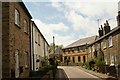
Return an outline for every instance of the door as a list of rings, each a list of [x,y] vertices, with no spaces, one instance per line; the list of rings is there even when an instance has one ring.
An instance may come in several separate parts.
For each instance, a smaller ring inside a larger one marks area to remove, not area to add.
[[[15,63],[16,61],[15,66],[15,77],[18,78],[19,76],[19,52],[20,51],[16,50],[15,55]]]
[[[73,56],[73,63],[75,63],[75,58]]]
[[[83,63],[87,62],[86,61],[86,57],[84,55],[83,57]]]

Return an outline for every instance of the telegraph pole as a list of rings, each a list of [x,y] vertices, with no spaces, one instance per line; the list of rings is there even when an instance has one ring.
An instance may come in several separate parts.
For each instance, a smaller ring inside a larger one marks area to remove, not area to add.
[[[53,50],[54,60],[55,58],[55,37],[53,35]]]
[[[53,80],[55,80],[56,67],[55,58],[55,37],[53,35],[53,62],[54,60],[53,67]]]

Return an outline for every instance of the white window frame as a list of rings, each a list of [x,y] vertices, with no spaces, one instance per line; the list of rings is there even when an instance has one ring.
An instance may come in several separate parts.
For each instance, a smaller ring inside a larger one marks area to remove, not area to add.
[[[112,47],[113,45],[112,40],[112,36],[109,36],[109,47]]]
[[[95,49],[94,44],[92,47],[92,50],[94,53]]]
[[[38,36],[38,44],[40,47],[40,38],[41,38],[39,33]]]
[[[28,24],[27,20],[24,20],[24,32],[27,33],[28,33]]]
[[[106,47],[106,41],[104,41],[103,44],[103,49],[107,48]]]
[[[108,65],[108,56],[105,52],[105,57],[104,55],[105,59],[106,65]]]
[[[92,50],[92,49],[93,48],[89,47],[89,51],[91,54]]]
[[[115,56],[114,55],[110,55],[110,66],[114,66],[115,64]]]
[[[20,14],[18,10],[16,8],[15,11],[15,24],[18,26],[20,26]]]

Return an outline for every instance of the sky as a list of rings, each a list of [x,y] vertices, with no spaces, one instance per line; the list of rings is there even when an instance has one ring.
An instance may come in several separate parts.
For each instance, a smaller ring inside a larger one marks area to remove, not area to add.
[[[53,41],[53,36],[55,36],[55,44],[59,45],[63,45],[64,47],[82,38],[89,37],[89,36],[98,35],[98,30],[100,26],[104,24],[107,19],[112,29],[117,26],[116,17],[118,13],[118,4],[119,0],[81,0],[44,0],[23,0],[26,6],[33,18],[32,20],[34,21],[45,38],[48,42],[50,45]]]

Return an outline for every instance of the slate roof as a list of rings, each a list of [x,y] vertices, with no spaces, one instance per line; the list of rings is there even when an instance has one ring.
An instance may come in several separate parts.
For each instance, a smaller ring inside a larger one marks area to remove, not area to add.
[[[80,39],[76,41],[65,47],[63,49],[75,47],[84,45],[93,43],[97,38],[99,36],[95,35],[90,37]]]

